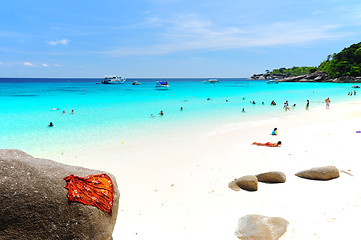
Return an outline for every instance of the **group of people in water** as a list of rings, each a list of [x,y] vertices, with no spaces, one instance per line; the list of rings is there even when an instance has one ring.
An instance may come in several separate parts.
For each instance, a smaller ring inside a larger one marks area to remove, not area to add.
[[[48,126],[49,127],[53,127],[54,125],[51,121]],[[58,108],[52,108],[52,110],[61,110]],[[66,113],[64,109],[62,112],[64,115]],[[74,114],[74,110],[71,110],[71,114]]]
[[[284,105],[283,109],[286,111],[290,111],[288,100],[286,100],[284,104]],[[329,98],[327,98],[326,100],[325,98],[326,108],[328,109],[330,105],[330,101],[331,102]],[[308,110],[309,110],[310,105],[310,101],[308,100],[306,100],[306,104],[305,109]],[[273,100],[272,100],[270,105],[273,106],[277,105],[275,104],[277,103]],[[159,113],[160,116],[163,116],[164,114],[165,113],[161,110]],[[243,113],[247,113],[246,112],[245,108],[242,108],[241,112]],[[254,101],[250,101],[250,103],[255,104],[257,103],[253,100]],[[294,104],[293,103],[292,108],[295,108],[296,106],[296,104]],[[151,114],[151,117],[155,117],[155,115],[153,114]],[[183,111],[183,107],[181,107],[180,110]],[[356,91],[354,91],[354,95],[356,95]],[[72,115],[74,113],[73,109],[72,111]],[[210,98],[207,98],[207,100],[210,100]],[[264,105],[264,102],[262,102],[262,105]],[[245,100],[244,96],[243,99],[244,100]],[[228,102],[228,100],[225,101]],[[65,113],[65,112],[66,111],[62,112]],[[352,96],[352,91],[351,94]],[[350,96],[350,93],[349,94]]]
[[[348,94],[349,96],[356,95],[356,91],[355,90],[353,91],[348,92]]]

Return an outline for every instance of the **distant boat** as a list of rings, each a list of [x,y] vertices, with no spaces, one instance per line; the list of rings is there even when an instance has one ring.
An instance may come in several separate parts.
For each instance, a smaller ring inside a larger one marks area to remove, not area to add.
[[[157,81],[156,84],[156,89],[161,90],[166,90],[170,87],[169,86],[167,81]]]
[[[123,84],[126,80],[126,79],[120,76],[114,75],[105,75],[104,78],[105,78],[102,82],[102,84]]]
[[[279,83],[277,79],[273,79],[275,80],[271,80],[267,81],[267,84],[278,84]]]
[[[136,81],[134,81],[133,80],[132,85],[140,85],[140,82]]]
[[[208,83],[219,83],[221,82],[217,79],[211,79],[207,80],[203,81],[203,82]]]
[[[353,85],[350,87],[355,88],[360,88],[360,86],[358,85]]]

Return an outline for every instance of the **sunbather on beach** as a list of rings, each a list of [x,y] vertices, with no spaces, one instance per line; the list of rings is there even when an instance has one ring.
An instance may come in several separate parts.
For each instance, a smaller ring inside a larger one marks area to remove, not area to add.
[[[269,143],[271,142],[263,143],[253,142],[252,145],[264,146],[271,147],[276,147],[281,146],[281,141],[276,142],[278,143]]]

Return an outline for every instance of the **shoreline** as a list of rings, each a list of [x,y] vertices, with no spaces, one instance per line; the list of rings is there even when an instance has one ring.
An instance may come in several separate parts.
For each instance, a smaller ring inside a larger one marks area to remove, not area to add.
[[[257,125],[219,131],[212,135],[199,135],[188,138],[165,138],[143,145],[127,145],[117,144],[100,149],[94,149],[81,153],[70,153],[62,158],[53,160],[111,172],[116,177],[121,196],[117,223],[113,235],[114,239],[186,239],[237,239],[234,233],[238,219],[247,214],[258,214],[273,217],[282,217],[290,222],[287,232],[281,239],[351,239],[358,234],[355,219],[360,211],[361,193],[357,188],[360,182],[360,164],[357,159],[357,151],[361,136],[357,132],[361,118],[361,101],[349,103],[331,104],[330,109],[313,109],[308,112],[278,118],[270,122],[264,121]],[[285,184],[259,184],[259,190],[255,192],[240,191],[236,192],[228,188],[228,183],[234,179],[246,175],[262,173],[269,171],[283,171],[288,178]],[[298,171],[327,165],[333,165],[352,174],[353,176],[342,173],[338,179],[323,182],[301,179],[293,175]],[[282,148],[269,148],[250,145],[255,141],[262,142],[282,140]],[[274,127],[278,128],[279,136],[269,135]]]

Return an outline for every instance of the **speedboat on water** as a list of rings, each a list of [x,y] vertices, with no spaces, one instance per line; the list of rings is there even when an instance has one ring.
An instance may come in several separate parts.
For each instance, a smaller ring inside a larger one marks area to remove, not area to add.
[[[123,84],[126,80],[127,79],[120,76],[114,75],[105,75],[104,77],[104,81],[103,79],[102,84]]]
[[[133,80],[132,85],[140,85],[140,82],[136,81],[134,81]]]
[[[267,84],[278,84],[279,83],[277,79],[275,79],[267,81]]]
[[[166,90],[170,87],[169,86],[167,81],[157,81],[156,84],[156,89],[161,90]]]
[[[207,80],[203,81],[203,82],[208,83],[219,83],[221,82],[217,79],[211,79]]]

